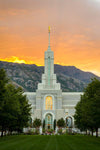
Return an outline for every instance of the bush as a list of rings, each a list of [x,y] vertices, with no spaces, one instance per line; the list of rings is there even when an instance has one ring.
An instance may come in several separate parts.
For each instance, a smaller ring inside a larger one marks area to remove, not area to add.
[[[45,133],[47,131],[44,129],[42,129],[42,132]]]
[[[52,129],[48,129],[48,130],[49,133],[53,133],[54,130]]]
[[[36,129],[34,133],[36,135],[40,134],[39,133],[39,129]]]
[[[27,133],[23,133],[29,135],[33,135],[34,132],[32,130],[28,130],[28,132]]]
[[[62,128],[58,130],[58,132],[61,136],[62,133]]]

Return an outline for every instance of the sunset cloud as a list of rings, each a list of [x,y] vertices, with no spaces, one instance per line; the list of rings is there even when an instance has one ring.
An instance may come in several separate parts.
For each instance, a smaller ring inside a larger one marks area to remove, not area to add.
[[[34,63],[38,65],[44,65],[44,51],[46,51],[48,46],[48,26],[51,25],[51,48],[54,52],[55,56],[55,63],[58,63],[62,65],[73,65],[83,70],[87,71],[91,71],[99,75],[100,75],[100,34],[100,1],[96,0],[37,0],[3,0],[5,1],[0,0],[0,60],[10,61],[14,62],[17,58],[20,64],[22,60],[22,62],[29,63]]]

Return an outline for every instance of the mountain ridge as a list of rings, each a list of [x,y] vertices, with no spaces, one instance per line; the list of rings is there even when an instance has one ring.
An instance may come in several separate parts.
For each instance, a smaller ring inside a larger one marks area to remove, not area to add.
[[[19,86],[23,87],[24,91],[33,92],[35,92],[37,88],[38,83],[42,82],[41,81],[41,77],[44,71],[44,66],[38,66],[34,64],[22,64],[14,63],[10,62],[0,61],[0,69],[3,68],[6,70],[8,76],[11,80],[13,84],[14,84],[18,87]],[[61,85],[62,91],[74,92],[79,92],[83,91],[87,84],[91,82],[91,78],[95,78],[100,79],[100,77],[94,74],[89,72],[85,72],[79,69],[74,66],[63,66],[55,64],[54,67],[54,71],[57,76],[57,82],[61,83]]]

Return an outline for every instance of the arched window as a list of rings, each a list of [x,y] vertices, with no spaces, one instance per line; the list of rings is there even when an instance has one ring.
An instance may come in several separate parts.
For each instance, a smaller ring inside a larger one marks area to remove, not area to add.
[[[67,117],[66,120],[66,126],[68,127],[72,127],[72,118],[71,117]]]
[[[53,127],[53,118],[51,114],[47,114],[45,118],[45,128],[48,129],[52,129]]]
[[[46,110],[52,110],[53,106],[52,96],[51,98],[51,96],[47,96],[46,98],[45,107]]]

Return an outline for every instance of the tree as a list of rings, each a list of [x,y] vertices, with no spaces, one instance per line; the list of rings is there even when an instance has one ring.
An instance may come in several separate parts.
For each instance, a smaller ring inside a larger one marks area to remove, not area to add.
[[[43,129],[45,129],[45,118],[43,121]]]
[[[33,127],[32,118],[30,116],[28,124],[29,127]]]
[[[3,130],[5,130],[5,126],[3,126],[5,115],[7,119],[7,114],[2,113],[4,112],[3,108],[6,102],[5,103],[6,98],[5,100],[6,87],[6,83],[7,84],[9,80],[6,75],[6,73],[4,69],[0,69],[0,126],[2,133],[1,131],[1,136],[3,136]]]
[[[8,79],[4,70],[2,68],[0,71],[0,89],[4,89],[0,91],[0,124],[2,133],[1,136],[3,136],[3,131],[5,131],[7,130],[11,132],[14,131],[18,131],[18,132],[22,130],[24,126],[27,126],[28,120],[29,120],[31,107],[28,103],[28,101],[25,95],[23,95],[23,91],[20,87],[18,88],[17,88],[13,85],[12,84],[8,84]]]
[[[78,128],[83,129],[88,129],[92,131],[92,136],[93,134],[93,130],[96,130],[96,137],[98,137],[98,128],[100,128],[100,81],[96,79],[92,79],[92,82],[89,84],[88,85],[85,90],[83,96],[82,94],[80,102],[76,105],[76,111],[74,116],[75,118],[75,122]]]
[[[61,127],[65,127],[65,122],[63,118],[62,118],[58,120],[57,123],[58,127],[63,128]]]
[[[87,102],[89,106],[90,109],[88,111],[88,116],[90,117],[89,120],[90,118],[89,122],[92,127],[92,131],[94,128],[96,131],[96,137],[98,137],[98,128],[100,128],[100,81],[94,78],[93,80],[92,78],[92,81],[87,87],[85,90],[85,93],[87,97]]]
[[[33,127],[38,128],[41,126],[41,120],[37,118],[36,118],[33,123]]]
[[[87,127],[88,121],[87,116],[87,112],[85,108],[86,106],[86,98],[83,94],[81,97],[81,99],[77,104],[75,108],[76,109],[74,117],[75,119],[75,125],[82,131],[86,131],[87,133]]]
[[[7,84],[9,80],[6,75],[6,73],[4,69],[0,69],[0,110],[2,110],[2,105],[3,107],[4,102],[3,102],[5,98],[6,88],[6,84]]]
[[[54,131],[56,128],[56,118],[54,121]]]
[[[18,132],[22,131],[23,127],[27,127],[28,125],[29,119],[30,121],[31,111],[31,106],[32,105],[28,104],[28,99],[27,101],[26,95],[23,95],[23,90],[20,88],[19,90],[17,89],[18,90],[17,97],[20,104],[20,111],[18,116],[17,125],[18,126],[17,131],[20,131]]]

